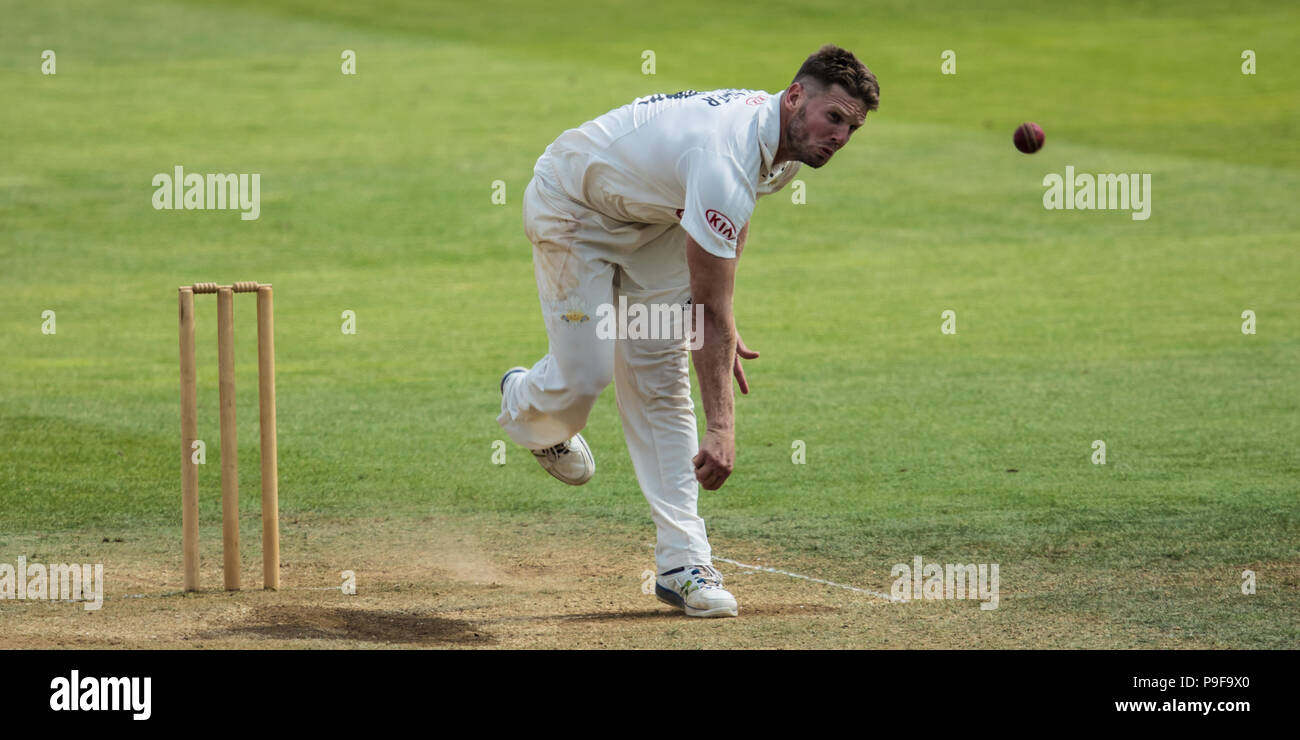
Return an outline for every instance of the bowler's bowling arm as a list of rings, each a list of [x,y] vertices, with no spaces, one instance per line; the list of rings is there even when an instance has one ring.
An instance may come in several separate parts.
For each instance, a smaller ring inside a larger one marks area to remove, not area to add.
[[[707,252],[687,234],[686,252],[693,303],[700,307],[702,315],[702,335],[699,349],[692,351],[706,417],[706,430],[699,452],[693,460],[697,479],[705,490],[715,490],[721,487],[733,470],[735,458],[734,425],[734,399],[731,378],[736,349],[736,336],[732,305],[737,259],[717,257]]]
[[[734,399],[731,380],[736,347],[736,333],[733,310],[734,283],[738,258],[721,258],[706,251],[688,234],[686,240],[686,253],[689,270],[692,302],[703,311],[701,347],[693,353],[706,419],[706,430],[732,435],[734,428]],[[747,224],[737,241],[739,256],[748,228]]]

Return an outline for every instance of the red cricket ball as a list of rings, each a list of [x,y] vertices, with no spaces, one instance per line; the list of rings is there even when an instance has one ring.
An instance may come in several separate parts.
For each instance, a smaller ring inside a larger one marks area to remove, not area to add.
[[[1045,134],[1043,130],[1038,124],[1031,122],[1024,122],[1014,132],[1013,140],[1016,148],[1022,153],[1031,154],[1042,148],[1045,141]]]

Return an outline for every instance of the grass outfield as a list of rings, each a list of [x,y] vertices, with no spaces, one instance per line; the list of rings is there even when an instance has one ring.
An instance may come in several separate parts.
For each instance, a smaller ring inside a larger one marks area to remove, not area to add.
[[[365,604],[329,594],[294,608],[388,609],[387,595],[431,619],[455,610],[499,645],[594,645],[580,614],[609,617],[608,644],[632,646],[933,646],[1294,648],[1300,646],[1300,388],[1300,218],[1291,201],[1300,188],[1300,10],[1273,3],[1189,3],[945,4],[920,15],[909,5],[746,3],[729,12],[677,1],[589,10],[586,3],[250,2],[2,3],[0,13],[0,562],[106,562],[109,594],[159,594],[140,609],[174,613],[181,576],[176,285],[256,278],[275,284],[281,499],[287,591],[197,602],[195,608],[276,607],[352,567],[376,597]],[[737,325],[762,358],[747,365],[753,393],[737,401],[738,468],[723,490],[700,496],[716,554],[887,592],[893,563],[999,563],[1002,606],[899,604],[773,575],[735,575],[743,617],[724,626],[687,624],[639,592],[653,534],[608,390],[587,429],[599,474],[581,490],[558,485],[512,444],[504,467],[492,465],[500,373],[547,351],[519,205],[535,159],[558,133],[645,93],[720,87],[782,89],[805,56],[827,41],[853,49],[881,79],[881,108],[826,169],[804,169],[806,205],[782,193],[759,204],[736,290]],[[204,583],[220,583],[215,301],[200,296],[198,326]],[[180,164],[189,172],[261,173],[261,218],[244,222],[235,211],[154,211],[152,176]],[[237,300],[240,440],[246,586],[259,584],[254,302]],[[1042,178],[1068,166],[1085,173],[1151,173],[1152,214],[1044,210]],[[51,644],[147,645],[148,629],[114,633],[126,602],[109,601],[86,643],[75,607],[0,601],[0,636],[58,629]],[[1026,119],[1045,127],[1047,148],[1030,158],[1011,148],[1011,131]],[[237,638],[301,647],[317,634],[252,633]],[[589,604],[576,579],[618,595],[610,605]],[[521,633],[493,611],[535,620],[542,636]],[[358,75],[340,74],[342,49],[356,50]],[[500,585],[538,600],[504,607]],[[40,75],[42,50],[57,52],[57,75]],[[944,49],[957,52],[957,75],[939,74]],[[1241,74],[1243,49],[1257,52],[1258,74]],[[642,50],[656,51],[657,75],[642,75]],[[940,333],[942,311],[957,312],[957,334]],[[791,464],[792,441],[806,443],[807,464]],[[1256,312],[1257,334],[1241,333],[1243,310]],[[1106,465],[1091,464],[1094,439],[1106,442]],[[1257,572],[1257,594],[1241,593],[1245,569]],[[507,204],[491,203],[493,181],[506,183]],[[44,310],[55,311],[57,333],[42,334]],[[339,330],[347,310],[356,312],[356,335]],[[648,618],[617,622],[629,603]]]

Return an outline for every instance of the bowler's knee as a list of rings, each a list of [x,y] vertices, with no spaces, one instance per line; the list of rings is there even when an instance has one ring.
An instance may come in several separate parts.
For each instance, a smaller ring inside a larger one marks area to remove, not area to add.
[[[572,408],[583,408],[588,410],[594,406],[601,393],[612,381],[612,369],[606,369],[591,367],[587,367],[572,374],[568,379],[566,393]]]

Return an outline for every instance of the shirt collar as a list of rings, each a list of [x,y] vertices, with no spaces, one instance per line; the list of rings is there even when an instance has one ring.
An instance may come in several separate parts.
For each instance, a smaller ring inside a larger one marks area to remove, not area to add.
[[[773,160],[780,143],[780,106],[784,91],[769,97],[758,109],[757,118],[758,140],[761,156],[760,178],[766,178],[772,175]]]

